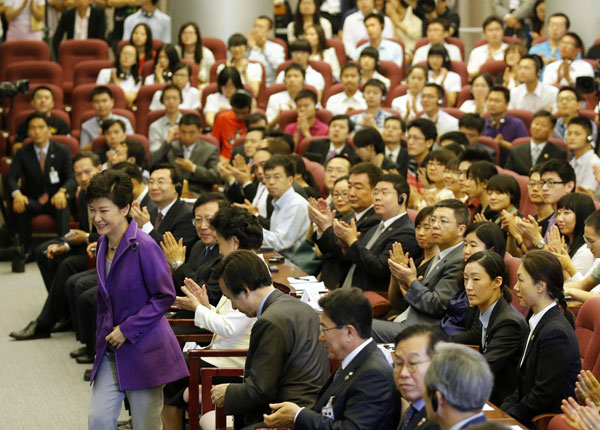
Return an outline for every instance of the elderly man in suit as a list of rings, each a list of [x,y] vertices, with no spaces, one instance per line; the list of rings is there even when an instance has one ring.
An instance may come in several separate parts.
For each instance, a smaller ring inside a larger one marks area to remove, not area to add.
[[[318,316],[310,306],[275,289],[268,269],[263,260],[251,251],[239,250],[227,255],[215,269],[223,295],[230,299],[234,307],[249,317],[258,319],[251,331],[249,348],[244,371],[244,382],[214,385],[211,394],[213,403],[218,407],[224,406],[227,414],[243,415],[243,425],[252,428],[264,426],[263,415],[271,411],[270,404],[288,401],[304,407],[313,406],[319,390],[329,377],[327,354],[323,345],[319,340],[320,329]]]
[[[505,168],[513,171],[521,175],[528,176],[532,166],[540,162],[555,158],[565,160],[566,158],[566,150],[548,141],[553,134],[557,119],[549,111],[541,110],[534,114],[530,129],[531,138],[530,142],[516,146],[511,149],[506,162]]]
[[[450,199],[438,202],[430,219],[433,240],[438,246],[439,252],[434,258],[427,272],[422,280],[417,279],[416,267],[412,258],[402,263],[389,262],[392,276],[397,279],[399,285],[396,294],[401,294],[408,308],[393,321],[386,321],[376,320],[373,325],[373,336],[379,342],[390,342],[405,327],[420,322],[438,324],[445,314],[447,305],[451,298],[457,293],[460,286],[456,278],[458,271],[462,271],[464,258],[463,253],[463,236],[470,219],[470,211],[461,201]]]
[[[216,166],[219,158],[217,147],[201,139],[202,119],[197,115],[191,113],[182,115],[178,128],[179,140],[173,141],[169,143],[163,142],[159,149],[152,154],[151,161],[151,167],[165,162],[172,165],[184,179],[188,181],[190,191],[197,194],[212,190],[212,186],[221,180]]]
[[[65,35],[67,39],[83,40],[88,39],[100,39],[104,40],[106,35],[106,17],[104,9],[96,6],[91,6],[92,0],[76,0],[75,7],[69,9],[63,12],[59,21],[53,37],[53,48],[56,55],[58,52],[59,46]]]
[[[68,232],[70,212],[68,206],[68,197],[74,195],[76,186],[73,169],[70,149],[58,143],[50,141],[51,130],[48,124],[48,118],[42,114],[32,114],[29,119],[28,134],[33,143],[18,150],[12,162],[6,181],[8,191],[13,199],[13,210],[17,216],[15,218],[16,226],[21,242],[28,252],[31,245],[31,218],[36,215],[47,214],[51,215],[56,221],[56,230],[59,236],[63,236]],[[24,177],[24,185],[19,186],[19,180]]]
[[[312,408],[301,407],[291,402],[278,403],[269,405],[274,412],[265,416],[265,423],[272,427],[284,427],[292,425],[298,430],[325,430],[339,428],[392,430],[396,424],[395,391],[392,370],[384,355],[370,336],[372,318],[371,305],[359,288],[349,288],[334,291],[318,300],[323,310],[320,316],[321,337],[330,359],[341,361],[340,365],[321,389],[317,400]]]
[[[441,430],[461,430],[473,425],[487,421],[482,409],[488,401],[493,384],[493,375],[487,362],[480,353],[465,345],[438,343],[425,377],[425,402],[428,420],[438,424]]]

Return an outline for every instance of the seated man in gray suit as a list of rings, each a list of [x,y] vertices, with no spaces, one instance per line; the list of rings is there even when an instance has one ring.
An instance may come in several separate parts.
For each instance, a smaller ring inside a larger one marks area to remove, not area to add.
[[[213,403],[218,407],[224,406],[227,414],[243,415],[243,426],[264,427],[263,415],[271,411],[269,404],[288,401],[306,407],[313,405],[319,391],[329,376],[329,365],[325,348],[319,340],[320,328],[317,313],[308,305],[274,288],[269,270],[264,261],[252,251],[238,250],[228,255],[215,268],[213,273],[220,278],[219,283],[224,296],[231,300],[233,307],[251,318],[258,318],[250,333],[249,348],[244,371],[244,382],[213,386],[211,394]]]
[[[190,191],[196,194],[212,190],[213,185],[221,181],[216,166],[219,158],[218,149],[212,144],[201,139],[202,121],[198,115],[188,113],[181,116],[178,128],[178,139],[171,142],[164,141],[158,150],[153,153],[151,159],[151,168],[165,162],[172,165],[184,179],[188,181]]]
[[[449,199],[438,202],[430,219],[433,240],[438,246],[439,252],[433,259],[429,269],[422,280],[417,279],[417,271],[412,257],[403,263],[389,262],[392,277],[396,280],[398,287],[390,297],[390,301],[398,299],[398,295],[402,295],[407,305],[407,309],[392,322],[376,320],[373,325],[373,337],[378,342],[391,342],[395,336],[407,326],[420,322],[439,324],[441,318],[445,315],[448,302],[458,291],[461,286],[457,280],[457,273],[463,269],[463,236],[470,219],[470,211],[461,201]]]
[[[338,289],[321,298],[319,304],[323,310],[320,316],[321,338],[325,345],[330,359],[341,361],[340,365],[321,389],[315,405],[311,408],[301,407],[291,402],[275,403],[268,406],[275,412],[265,416],[265,423],[271,427],[288,427],[294,424],[295,430],[325,430],[337,428],[350,428],[360,430],[393,430],[397,420],[393,371],[382,352],[371,338],[372,311],[369,301],[358,287],[348,289]]]

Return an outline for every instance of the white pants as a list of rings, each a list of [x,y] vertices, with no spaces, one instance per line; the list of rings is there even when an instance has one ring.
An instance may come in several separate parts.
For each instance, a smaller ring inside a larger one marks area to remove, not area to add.
[[[163,406],[163,386],[139,390],[128,390],[124,392],[119,389],[115,361],[113,352],[106,351],[93,383],[91,405],[88,420],[89,430],[115,430],[125,395],[127,395],[131,408],[133,428],[140,430],[162,430],[161,414]]]

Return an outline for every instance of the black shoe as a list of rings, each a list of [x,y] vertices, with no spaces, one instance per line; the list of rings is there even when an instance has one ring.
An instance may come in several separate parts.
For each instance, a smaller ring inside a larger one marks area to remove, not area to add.
[[[75,359],[77,363],[82,364],[93,364],[94,362],[94,357],[92,356],[93,357],[88,356],[87,352],[83,355],[77,356]]]
[[[70,357],[75,359],[76,358],[80,356],[87,355],[87,350],[85,346],[74,350],[69,353]]]
[[[51,336],[50,331],[44,329],[35,321],[31,321],[25,329],[18,331],[10,333],[9,336],[17,340],[29,340],[43,338],[48,338]]]
[[[71,319],[69,318],[64,318],[57,322],[53,327],[51,331],[53,333],[55,333],[69,331],[72,327]]]
[[[92,379],[91,378],[92,369],[86,369],[84,373],[83,380],[87,382],[88,382]]]

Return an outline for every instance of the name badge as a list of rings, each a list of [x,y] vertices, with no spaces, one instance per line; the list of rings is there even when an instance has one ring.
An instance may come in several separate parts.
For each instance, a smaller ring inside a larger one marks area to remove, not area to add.
[[[322,408],[322,415],[329,418],[333,420],[335,419],[332,404],[333,400],[335,396],[331,396],[328,401],[326,405]]]
[[[51,184],[56,184],[60,182],[60,180],[58,172],[52,168],[49,173],[49,176]]]

